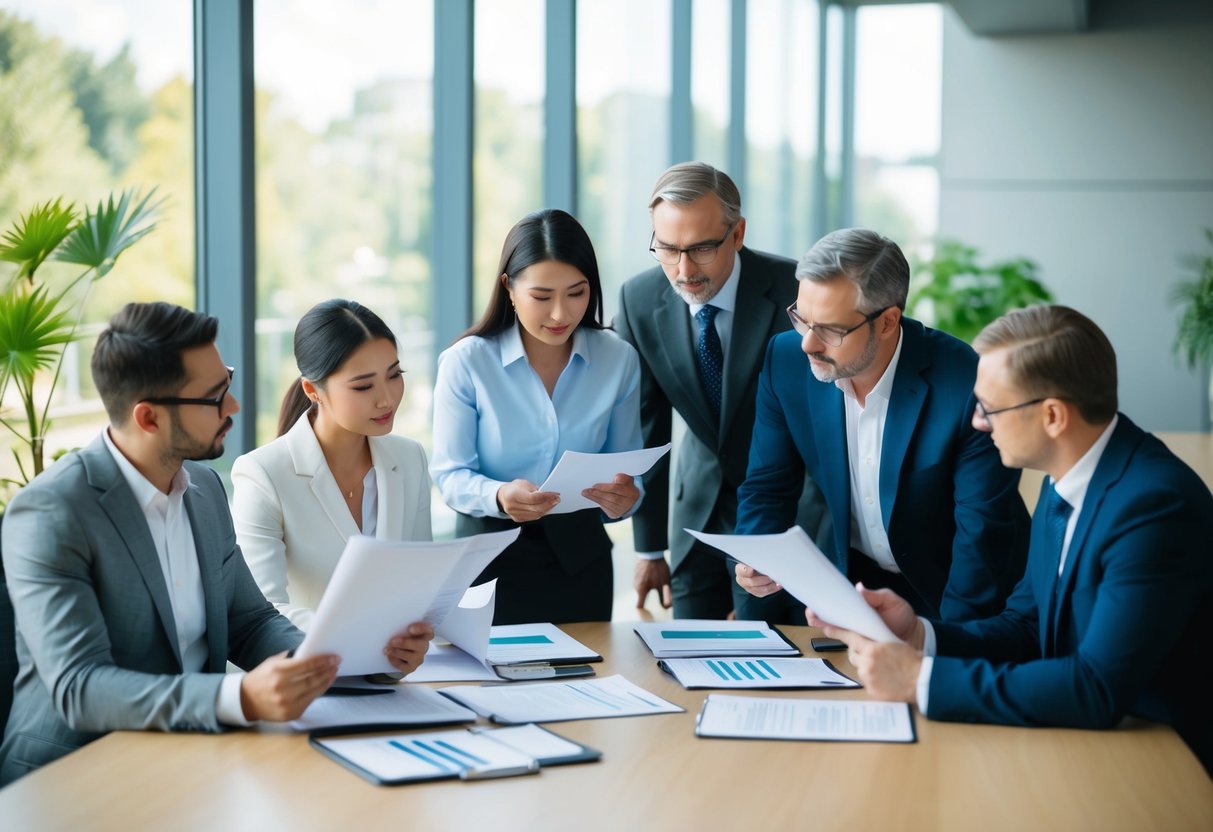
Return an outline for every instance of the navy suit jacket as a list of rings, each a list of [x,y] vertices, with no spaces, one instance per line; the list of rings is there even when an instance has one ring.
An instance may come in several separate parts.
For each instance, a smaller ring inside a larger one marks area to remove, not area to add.
[[[977,356],[967,343],[903,317],[901,352],[888,407],[879,474],[881,510],[893,555],[905,579],[946,620],[971,620],[996,615],[1024,571],[1030,521],[1018,491],[1019,471],[1004,468],[989,436],[971,427]],[[805,468],[823,491],[833,523],[833,539],[815,541],[844,572],[851,543],[851,498],[844,397],[835,384],[817,381],[801,348],[801,336],[791,331],[771,339],[759,383],[755,424],[747,476],[740,490],[736,534],[780,533],[793,525],[795,501]]]
[[[1127,713],[1174,725],[1209,770],[1213,772],[1213,734],[1208,687],[1198,681],[1207,675],[1209,617],[1213,600],[1213,497],[1198,476],[1154,437],[1141,430],[1122,414],[1088,487],[1060,579],[1056,552],[1048,550],[1043,510],[1035,514],[1027,571],[999,617],[977,622],[936,624],[937,652],[930,680],[928,714],[932,719],[1089,728],[1112,727]]]

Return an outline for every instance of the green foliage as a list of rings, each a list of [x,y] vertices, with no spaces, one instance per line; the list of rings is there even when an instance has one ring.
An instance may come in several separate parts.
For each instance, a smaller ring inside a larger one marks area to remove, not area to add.
[[[152,200],[154,189],[143,197],[134,189],[122,192],[116,202],[112,194],[78,220],[70,202],[65,209],[60,199],[40,205],[21,217],[1,236],[0,257],[17,264],[18,274],[29,280],[15,280],[0,297],[0,402],[12,385],[21,404],[21,423],[2,417],[0,421],[28,450],[29,468],[14,448],[20,479],[8,481],[20,487],[44,469],[44,439],[50,426],[49,407],[61,372],[65,346],[76,339],[90,287],[109,272],[120,255],[155,228],[161,202]],[[49,258],[86,268],[62,290],[53,293],[45,284],[34,282],[38,266]],[[37,375],[54,368],[49,385],[35,386]],[[75,290],[83,282],[83,291]]]
[[[1172,302],[1182,308],[1173,346],[1175,354],[1182,357],[1191,368],[1213,364],[1213,229],[1205,228],[1205,235],[1210,247],[1210,252],[1185,258],[1184,264],[1193,276],[1177,285],[1171,295]]]
[[[940,241],[932,259],[916,264],[907,306],[911,315],[970,343],[984,327],[1007,311],[1053,300],[1052,293],[1039,281],[1037,265],[1031,260],[1018,258],[985,265],[978,264],[978,250],[955,241]]]

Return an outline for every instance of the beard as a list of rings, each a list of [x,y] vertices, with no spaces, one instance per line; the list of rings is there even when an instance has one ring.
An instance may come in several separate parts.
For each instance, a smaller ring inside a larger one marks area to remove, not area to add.
[[[813,353],[810,357],[816,359],[821,364],[809,363],[815,379],[822,382],[831,382],[846,378],[850,378],[862,373],[871,367],[875,360],[877,352],[877,343],[874,328],[868,327],[869,334],[862,353],[850,363],[840,366],[832,359],[820,353]]]
[[[213,437],[208,441],[201,441],[192,436],[183,429],[177,419],[173,419],[171,431],[171,447],[165,455],[165,462],[179,463],[183,461],[201,461],[217,459],[224,453],[223,437],[225,433],[234,425],[230,415]]]
[[[723,286],[723,282],[715,283],[702,275],[696,275],[691,279],[696,280],[702,278],[706,281],[693,290],[682,280],[671,281],[671,287],[680,298],[689,304],[706,304],[715,297]]]

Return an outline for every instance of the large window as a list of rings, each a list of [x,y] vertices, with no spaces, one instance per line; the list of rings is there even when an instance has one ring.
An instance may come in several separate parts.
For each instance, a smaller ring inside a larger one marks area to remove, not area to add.
[[[693,158],[728,172],[728,129],[731,111],[730,95],[731,87],[730,0],[698,0],[692,5],[691,90],[693,113]]]
[[[92,206],[109,193],[134,186],[165,199],[158,229],[121,256],[115,269],[93,285],[85,309],[84,340],[68,346],[62,376],[51,411],[53,429],[47,443],[47,453],[88,443],[106,421],[88,371],[95,333],[128,300],[163,300],[194,306],[194,244],[192,4],[159,0],[1,0],[0,5],[0,225],[5,229],[32,206],[61,197],[81,209]],[[78,268],[48,261],[37,274],[54,288],[76,276]],[[7,447],[0,447],[0,477],[12,474],[15,464]],[[0,262],[0,281],[9,282],[13,266]],[[10,442],[6,431],[0,445]],[[4,401],[5,412],[15,403]]]
[[[671,59],[671,12],[669,0],[580,0],[577,19],[578,199],[579,215],[593,241],[603,280],[607,320],[611,319],[617,304],[620,285],[629,277],[655,264],[647,249],[651,230],[647,209],[648,198],[657,176],[668,166]]]
[[[283,0],[255,4],[257,273],[258,443],[272,439],[280,397],[297,373],[290,344],[297,319],[315,303],[331,297],[353,298],[377,312],[396,333],[407,378],[405,398],[396,421],[396,431],[424,440],[429,433],[432,350],[430,251],[433,64],[433,3],[428,0]]]
[[[885,233],[909,251],[922,248],[936,232],[938,226],[942,18],[938,4],[866,7],[857,11],[855,118],[855,222]]]

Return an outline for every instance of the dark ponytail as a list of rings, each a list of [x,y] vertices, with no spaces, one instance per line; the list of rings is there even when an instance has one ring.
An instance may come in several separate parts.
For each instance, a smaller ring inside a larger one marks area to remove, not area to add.
[[[278,424],[278,436],[284,435],[313,404],[304,392],[301,381],[305,378],[322,388],[325,380],[343,365],[354,351],[364,343],[379,338],[385,338],[395,346],[397,342],[391,330],[379,316],[364,306],[352,300],[332,299],[316,305],[301,318],[294,334],[294,354],[301,376],[288,389],[281,403]]]

